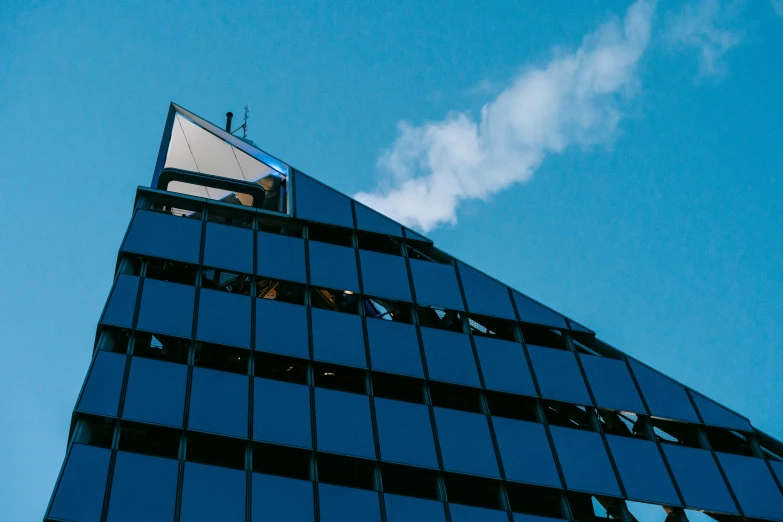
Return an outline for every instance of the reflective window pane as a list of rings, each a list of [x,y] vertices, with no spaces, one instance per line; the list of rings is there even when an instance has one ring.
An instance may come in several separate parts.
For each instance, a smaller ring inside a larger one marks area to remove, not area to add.
[[[382,459],[386,461],[429,467],[438,467],[428,407],[424,405],[380,398],[375,398],[375,405]]]
[[[126,355],[103,351],[98,351],[89,374],[77,408],[80,411],[105,415],[112,417],[117,415],[126,359]]]
[[[717,453],[722,467],[745,515],[749,517],[768,518],[772,519],[783,518],[783,498],[765,462],[761,459],[731,454]]]
[[[320,522],[381,522],[379,499],[377,492],[344,487],[320,483],[318,486],[319,494]]]
[[[258,242],[257,273],[274,278],[303,283],[306,283],[304,241],[300,238],[262,232],[258,232]]]
[[[252,476],[252,522],[314,522],[313,484],[307,481],[255,473]]]
[[[339,290],[359,291],[355,252],[354,248],[313,241],[309,241],[310,276],[312,284]]]
[[[298,218],[350,228],[354,227],[350,200],[345,196],[295,170],[295,193],[296,197],[295,212]]]
[[[445,522],[445,515],[444,506],[442,502],[437,501],[391,494],[384,494],[387,522]]]
[[[439,306],[456,310],[463,310],[464,308],[454,268],[452,265],[448,265],[420,260],[409,259],[417,302],[421,304]]]
[[[705,424],[744,431],[752,431],[752,428],[748,420],[733,412],[719,404],[697,393],[693,392],[691,394]]]
[[[508,522],[507,512],[497,510],[450,503],[449,506],[452,522]]]
[[[375,458],[375,453],[369,403],[369,397],[355,394],[320,388],[315,388],[316,412],[317,442],[319,450],[371,458]]]
[[[366,357],[361,319],[358,315],[312,308],[312,325],[314,358],[318,360],[360,367],[366,367]]]
[[[202,289],[200,293],[198,317],[197,339],[204,341],[250,349],[250,321],[251,311],[250,307],[251,297],[216,290]]]
[[[307,320],[307,307],[266,299],[256,299],[256,335],[255,346],[256,350],[282,354],[303,358],[309,358],[309,346]]]
[[[611,409],[642,413],[646,412],[639,396],[635,385],[624,361],[594,356],[585,355],[580,358],[594,396],[598,405]]]
[[[549,326],[557,328],[567,329],[568,327],[565,320],[562,316],[527,297],[517,292],[512,292],[514,299],[521,321]]]
[[[144,283],[137,325],[138,329],[151,332],[172,335],[178,337],[191,338],[195,297],[195,288],[191,286],[146,278]]]
[[[469,310],[474,313],[494,316],[514,320],[516,319],[510,299],[508,288],[495,280],[460,262],[459,269],[463,287],[467,301]]]
[[[253,439],[257,440],[304,447],[308,448],[312,447],[311,439],[310,404],[310,391],[308,386],[273,380],[257,378],[254,381],[254,402]]]
[[[192,122],[181,115],[177,115],[177,119],[186,137],[188,146],[192,153],[199,172],[232,179],[244,180],[244,176],[242,172],[232,146],[222,139]],[[209,194],[214,198],[220,199],[213,193],[216,189],[211,189]]]
[[[544,426],[541,424],[493,416],[492,420],[506,476],[510,480],[555,487],[562,487]]]
[[[633,499],[672,505],[679,505],[679,500],[669,475],[656,444],[650,441],[613,435],[606,435],[609,446],[628,496]]]
[[[486,388],[528,395],[536,395],[535,389],[522,345],[518,343],[476,336],[474,339]]]
[[[361,204],[357,203],[355,209],[357,224],[357,229],[362,230],[400,237],[402,236],[401,226],[390,219],[366,207]]]
[[[136,302],[140,277],[120,273],[111,293],[104,313],[101,322],[107,324],[129,328],[132,327],[133,318]]]
[[[514,522],[562,522],[562,519],[559,519],[528,514],[514,513],[513,518]]]
[[[450,471],[454,471],[494,477],[499,477],[499,472],[486,417],[482,414],[477,414],[437,407],[434,408],[439,441],[445,469]]]
[[[248,377],[231,373],[197,367],[193,369],[189,415],[189,429],[238,437],[247,437],[248,427]]]
[[[590,398],[581,373],[573,353],[565,351],[532,345],[528,345],[528,349],[532,362],[534,371],[540,387],[542,396],[546,398],[582,404],[591,404]]]
[[[568,488],[575,490],[615,496],[620,496],[620,490],[600,435],[597,433],[554,426],[550,428],[556,451],[565,477]]]
[[[175,508],[178,470],[178,461],[174,460],[130,453],[119,451],[116,457],[107,522],[134,522],[142,520],[146,522],[164,522],[173,520]]]
[[[686,502],[687,507],[731,513],[736,513],[736,508],[710,451],[669,444],[662,445],[662,446],[673,473]]]
[[[469,337],[465,334],[429,328],[421,328],[421,332],[430,379],[474,386],[481,386]]]
[[[123,418],[176,427],[181,427],[183,420],[187,374],[187,366],[139,357],[132,357],[131,366],[123,410]]]
[[[253,273],[253,232],[245,228],[214,223],[207,223],[206,238],[204,250],[204,265],[231,270],[248,274]]]
[[[190,462],[186,462],[184,475],[180,518],[181,522],[244,522],[246,511],[246,471],[212,466]]]
[[[633,360],[629,361],[652,415],[670,419],[683,420],[698,423],[699,421],[683,386],[663,375]]]
[[[364,250],[360,250],[360,255],[364,292],[370,295],[405,301],[411,301],[410,286],[404,257]]]
[[[100,521],[111,451],[107,449],[78,444],[74,444],[65,465],[49,513],[49,517],[65,520],[77,520],[81,522],[96,522]]]
[[[202,220],[186,218],[158,212],[142,210],[137,210],[129,229],[123,245],[122,250],[162,258],[198,264],[200,247]]]
[[[396,373],[418,377],[423,377],[423,373],[419,343],[414,325],[384,320],[372,319],[367,318],[366,323],[373,369],[392,373]]]

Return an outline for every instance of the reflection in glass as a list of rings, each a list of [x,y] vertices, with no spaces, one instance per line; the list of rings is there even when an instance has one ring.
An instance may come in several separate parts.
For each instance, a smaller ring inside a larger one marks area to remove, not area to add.
[[[251,230],[239,227],[207,222],[203,264],[211,267],[227,269],[248,274],[253,272],[253,239]]]
[[[146,278],[144,283],[137,325],[138,329],[150,332],[170,335],[185,338],[191,338],[195,297],[195,288],[191,286]]]
[[[194,219],[188,219],[158,212],[137,209],[121,250],[155,257],[198,264],[201,239],[202,221]]]
[[[301,219],[310,220],[349,228],[353,228],[353,217],[351,207],[351,201],[345,196],[303,174],[295,170],[295,188],[296,204],[295,208],[296,216]]]
[[[656,444],[650,441],[614,435],[605,435],[627,493],[630,498],[671,505],[678,505],[679,501],[675,490]]]
[[[743,431],[752,431],[752,428],[748,420],[733,412],[719,404],[695,392],[690,392],[705,424]]]
[[[474,340],[478,354],[486,388],[491,389],[527,395],[536,395],[535,389],[522,345],[518,343],[476,336]]]
[[[348,521],[365,522],[381,522],[378,492],[370,491],[319,483],[318,487],[319,491],[320,522],[344,522]]]
[[[187,366],[139,357],[133,357],[127,387],[123,411],[123,418],[176,427],[182,427],[185,399],[185,392],[187,377]]]
[[[462,263],[459,263],[459,270],[469,309],[473,313],[500,317],[512,320],[517,320],[511,303],[508,288],[495,280]]]
[[[560,481],[546,434],[544,426],[540,424],[500,417],[493,417],[492,420],[506,476],[510,480],[556,487],[561,487]]]
[[[250,297],[216,290],[202,289],[200,293],[198,317],[197,339],[204,341],[245,348],[250,348]]]
[[[683,386],[663,375],[631,359],[629,361],[652,415],[670,419],[683,420],[698,423],[699,421]]]
[[[367,318],[366,323],[373,369],[392,373],[396,373],[418,377],[423,377],[423,373],[420,349],[415,327],[410,324]]]
[[[84,412],[95,413],[113,417],[117,415],[126,359],[126,355],[103,351],[98,351],[89,374],[77,409]]]
[[[573,353],[565,351],[531,345],[528,345],[528,349],[536,376],[540,387],[542,396],[547,398],[582,404],[587,404],[591,403],[582,375]]]
[[[494,450],[486,418],[483,414],[477,414],[437,407],[434,408],[439,440],[445,470],[495,477],[499,477],[499,473]]]
[[[477,507],[450,503],[449,506],[452,522],[508,522],[507,512],[497,510]]]
[[[371,458],[375,458],[375,453],[369,403],[369,397],[362,395],[320,388],[315,388],[316,412],[317,442],[319,450]]]
[[[119,274],[118,278],[111,293],[104,313],[101,322],[107,324],[129,328],[132,327],[133,316],[134,314],[140,277],[123,274]]]
[[[111,451],[107,449],[78,444],[74,444],[64,467],[49,513],[49,517],[65,520],[77,520],[81,522],[96,522],[100,521]]]
[[[356,265],[356,256],[354,248],[313,241],[309,241],[310,274],[311,284],[339,290],[359,291],[358,276]]]
[[[531,299],[517,292],[512,292],[521,321],[526,322],[540,324],[557,328],[567,329],[568,327],[564,318],[555,312],[537,303]]]
[[[620,490],[600,435],[598,433],[555,426],[550,426],[550,430],[568,489],[615,496],[620,496]]]
[[[382,459],[386,461],[429,467],[437,467],[437,460],[431,426],[428,407],[424,405],[380,398],[375,398],[375,405]]]
[[[314,518],[313,484],[308,481],[255,473],[252,476],[252,522],[312,522]]]
[[[717,453],[721,465],[745,515],[749,517],[768,518],[773,519],[783,517],[783,497],[777,487],[763,459],[723,453]]]
[[[731,513],[736,513],[736,508],[710,451],[664,443],[662,447],[681,492],[688,507]]]
[[[345,313],[314,308],[311,310],[312,316],[312,325],[314,358],[318,360],[360,367],[366,367],[366,357],[361,319],[359,316]]]
[[[360,255],[364,293],[371,295],[411,302],[410,286],[404,257],[364,250],[360,250]]]
[[[405,496],[389,494],[384,495],[387,522],[445,522],[445,517],[444,506],[442,502],[438,501]]]
[[[480,387],[480,383],[469,336],[460,333],[430,328],[421,328],[421,332],[430,379]]]
[[[188,427],[194,430],[245,438],[248,431],[248,376],[197,367],[193,369]]]
[[[419,304],[439,306],[455,310],[463,310],[464,308],[454,268],[452,265],[443,264],[413,259],[409,259],[416,296],[416,300]]]
[[[401,226],[388,218],[368,208],[361,204],[357,203],[355,209],[357,225],[357,229],[372,232],[400,237],[402,236]]]
[[[304,240],[300,238],[262,232],[258,232],[258,256],[257,260],[258,266],[257,273],[274,278],[302,283],[306,283],[304,244]]]
[[[107,521],[111,522],[162,521],[173,520],[175,508],[178,468],[178,462],[173,460],[119,451],[116,456]]]
[[[256,440],[312,448],[311,437],[310,408],[310,391],[308,386],[267,379],[255,378],[254,383],[254,403],[253,438]]]
[[[612,409],[632,412],[645,413],[644,407],[639,396],[635,385],[624,361],[594,356],[585,355],[580,358],[594,396],[598,405]]]
[[[263,351],[288,355],[303,358],[309,358],[309,348],[307,318],[307,309],[303,306],[264,299],[256,299],[256,334],[255,349]]]
[[[190,462],[186,462],[182,490],[182,502],[180,518],[181,522],[244,522],[246,509],[246,471],[212,466]]]

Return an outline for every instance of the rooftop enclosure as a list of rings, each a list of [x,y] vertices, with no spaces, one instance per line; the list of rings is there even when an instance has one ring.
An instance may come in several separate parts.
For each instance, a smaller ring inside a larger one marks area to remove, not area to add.
[[[113,286],[98,324],[92,362],[74,410],[63,467],[46,513],[45,521],[496,522],[598,521],[609,518],[626,522],[783,521],[783,444],[752,427],[749,420],[602,342],[592,330],[437,249],[429,239],[372,210],[176,105],[171,105],[151,186],[138,188],[127,232],[121,243]]]

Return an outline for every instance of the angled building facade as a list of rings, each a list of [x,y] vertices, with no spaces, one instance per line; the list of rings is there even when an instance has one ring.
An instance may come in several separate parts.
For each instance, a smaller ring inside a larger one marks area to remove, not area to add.
[[[178,106],[171,105],[151,187],[138,187],[129,226],[119,253],[113,286],[98,326],[91,365],[74,411],[63,466],[45,515],[45,521],[308,522],[522,522],[618,520],[625,522],[783,521],[783,444],[753,428],[747,419],[600,341],[594,332],[437,249],[430,240],[369,209]]]

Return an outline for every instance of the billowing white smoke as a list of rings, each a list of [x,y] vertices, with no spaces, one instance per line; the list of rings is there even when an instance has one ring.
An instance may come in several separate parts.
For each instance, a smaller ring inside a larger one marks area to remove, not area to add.
[[[624,20],[612,19],[585,37],[579,49],[571,54],[558,54],[543,68],[525,68],[502,93],[482,108],[480,122],[465,112],[453,112],[441,121],[426,123],[420,126],[400,122],[400,134],[392,146],[378,161],[383,175],[377,191],[354,194],[356,199],[405,224],[428,231],[444,223],[456,223],[459,203],[466,199],[484,199],[514,184],[529,180],[548,154],[557,153],[574,144],[589,145],[604,142],[612,137],[622,115],[621,103],[636,91],[636,66],[649,42],[651,21],[655,10],[655,0],[639,0],[627,10]]]

